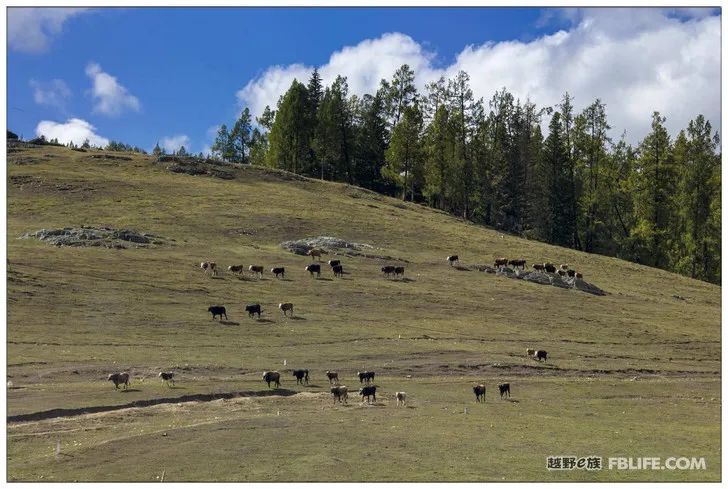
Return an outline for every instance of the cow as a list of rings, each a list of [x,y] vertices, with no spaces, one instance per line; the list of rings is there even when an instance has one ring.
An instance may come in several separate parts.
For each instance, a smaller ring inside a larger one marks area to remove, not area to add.
[[[120,373],[114,373],[109,375],[107,380],[113,382],[115,386],[115,389],[119,389],[119,385],[124,385],[124,389],[126,389],[130,383],[130,376],[128,372],[122,372]]]
[[[287,311],[291,311],[291,316],[293,316],[293,304],[291,303],[279,303],[279,308],[286,317],[287,315]]]
[[[497,268],[504,267],[508,265],[508,259],[506,258],[496,258],[494,262],[494,266]]]
[[[515,268],[521,267],[525,271],[526,261],[525,259],[513,259],[515,260],[510,260],[509,259],[508,264],[513,266]]]
[[[526,352],[527,356],[532,357],[534,356],[536,351],[535,349],[527,348]]]
[[[386,278],[395,272],[395,267],[393,266],[385,266],[381,268],[381,270],[384,274]]]
[[[313,264],[305,267],[305,271],[308,271],[313,278],[314,273],[316,274],[317,278],[321,276],[320,275],[321,269],[319,264]]]
[[[322,254],[326,253],[322,250],[318,249],[312,249],[308,251],[307,255],[312,257],[312,261],[314,257],[317,257],[319,262],[322,255]]]
[[[508,383],[502,383],[504,384],[499,384],[499,389],[501,398],[505,396],[510,397],[510,384]]]
[[[335,404],[337,400],[341,403],[342,399],[345,404],[348,398],[348,388],[345,386],[336,386],[329,388],[333,396],[334,404]]]
[[[334,384],[334,379],[338,385],[339,382],[338,373],[333,371],[328,371],[327,369],[326,374],[326,375],[330,382],[330,384]]]
[[[244,265],[232,265],[228,267],[228,271],[232,273],[239,274],[241,274],[244,270]]]
[[[398,408],[401,404],[401,406],[405,406],[406,402],[406,392],[402,391],[398,391],[395,395]]]
[[[534,270],[539,271],[544,271],[544,265],[542,264],[533,264],[532,267]]]
[[[553,264],[549,263],[544,263],[543,266],[544,270],[549,273],[556,273],[556,268]]]
[[[226,314],[226,310],[224,306],[209,306],[208,310],[212,315],[212,319],[214,320],[216,316],[220,316],[221,321],[224,314],[226,321],[228,318]]]
[[[371,371],[363,371],[361,372],[357,372],[357,374],[360,380],[360,383],[364,382],[369,383],[374,380],[375,374],[375,372]]]
[[[337,265],[331,268],[333,272],[335,277],[343,277],[343,266],[341,265]]]
[[[542,350],[539,350],[535,352],[534,357],[536,359],[541,362],[542,358],[545,362],[547,359],[547,352]]]
[[[276,388],[280,386],[280,373],[276,371],[269,371],[264,372],[262,377],[263,381],[267,383],[269,389],[271,382],[274,382]]]
[[[214,276],[218,275],[217,274],[217,266],[215,262],[203,262],[199,265],[205,272],[206,273],[210,272]]]
[[[271,269],[271,273],[273,273],[274,274],[277,279],[280,274],[282,278],[285,278],[285,268],[283,267],[275,267]]]
[[[566,271],[566,272],[569,277],[574,278],[576,274],[576,271],[572,269],[570,269]]]
[[[341,264],[340,260],[329,260],[328,263],[329,266],[333,268]]]
[[[476,396],[476,402],[485,402],[486,387],[482,384],[478,384],[478,385],[473,386],[473,391]]]
[[[248,269],[251,273],[255,275],[259,275],[261,277],[263,276],[264,268],[263,266],[250,265]]]
[[[567,264],[561,264],[560,267],[560,269],[565,271],[569,269],[569,265]]]
[[[458,262],[459,264],[459,259],[458,255],[450,255],[452,256],[448,256],[446,260],[449,262],[450,266],[453,266],[454,262]]]
[[[249,317],[254,317],[255,314],[258,314],[258,318],[260,319],[261,312],[261,308],[260,304],[252,304],[250,305],[246,305],[245,310],[249,315]]]
[[[363,402],[365,396],[367,399],[367,403],[370,403],[370,397],[372,397],[374,402],[376,402],[376,386],[372,385],[368,385],[370,386],[365,386],[359,389],[359,394],[361,397]]]
[[[561,269],[559,269],[556,271],[558,275],[562,277],[566,276],[566,271]]]
[[[162,383],[166,382],[168,386],[169,386],[170,381],[173,385],[175,383],[174,378],[174,373],[172,372],[160,372],[158,376],[160,377]]]
[[[394,272],[395,276],[399,276],[400,275],[404,276],[405,268],[404,266],[397,266],[395,267],[394,268]]]
[[[576,272],[575,277],[575,278],[579,279],[583,279],[583,274],[579,272]]]
[[[293,370],[292,372],[293,376],[297,379],[297,384],[303,384],[305,380],[305,384],[308,385],[309,379],[309,371],[306,369],[299,369],[297,370]]]

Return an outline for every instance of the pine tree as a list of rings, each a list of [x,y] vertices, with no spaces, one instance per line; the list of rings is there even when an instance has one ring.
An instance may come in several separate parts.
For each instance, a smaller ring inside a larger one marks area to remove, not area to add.
[[[159,156],[163,154],[163,152],[159,144],[159,142],[158,141],[153,149],[152,154],[155,156]]]
[[[232,154],[230,160],[236,162],[246,164],[250,163],[250,153],[251,133],[252,129],[251,122],[251,116],[248,108],[246,106],[235,123],[232,130],[229,135]]]
[[[306,175],[314,175],[315,171],[310,160],[310,149],[311,139],[313,135],[307,89],[303,84],[294,79],[290,88],[280,99],[269,133],[269,150],[267,154],[267,161],[270,166]],[[268,119],[268,115],[264,114],[264,118]]]
[[[218,130],[216,138],[211,147],[213,154],[225,161],[232,161],[235,155],[233,142],[227,128],[226,124],[222,124]]]
[[[354,157],[355,179],[357,184],[383,193],[389,190],[381,172],[386,163],[385,154],[388,139],[383,97],[380,91],[373,96],[365,95],[358,107],[358,116],[359,122],[356,134],[356,143]]]
[[[404,108],[401,119],[394,128],[389,146],[386,152],[386,160],[387,164],[382,170],[385,177],[396,183],[402,190],[402,200],[406,200],[409,191],[410,200],[414,200],[416,186],[421,183],[423,165],[422,164],[421,146],[422,116],[417,104]]]

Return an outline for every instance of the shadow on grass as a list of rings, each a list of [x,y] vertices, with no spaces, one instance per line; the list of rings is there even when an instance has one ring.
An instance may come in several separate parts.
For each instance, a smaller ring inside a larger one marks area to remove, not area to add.
[[[219,321],[219,324],[230,326],[238,326],[241,324],[238,322],[225,320],[225,321],[220,320],[222,321]]]
[[[297,321],[304,321],[308,320],[304,317],[300,316],[290,316],[289,319]]]
[[[225,280],[225,277],[221,276],[214,276],[212,277],[211,278],[211,279],[216,280]]]
[[[256,322],[261,323],[275,323],[275,321],[270,319],[264,318],[258,318],[256,321]]]
[[[133,388],[129,388],[127,389],[123,389],[119,391],[123,393],[132,392],[142,392],[140,391],[142,390]]]
[[[520,403],[520,401],[515,399],[507,398],[503,399],[503,400],[513,403]]]
[[[466,267],[458,265],[459,266],[454,266],[453,268],[459,271],[472,271],[472,270]]]
[[[324,281],[332,281],[335,279],[329,278],[317,278],[317,280]]]

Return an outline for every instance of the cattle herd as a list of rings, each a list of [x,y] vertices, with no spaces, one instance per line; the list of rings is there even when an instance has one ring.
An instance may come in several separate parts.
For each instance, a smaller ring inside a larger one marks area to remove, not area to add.
[[[360,371],[356,373],[362,387],[357,391],[362,401],[366,398],[367,403],[376,402],[377,387],[374,383],[375,371]],[[325,374],[329,382],[334,404],[338,402],[346,404],[348,399],[348,388],[340,383],[338,372],[326,370]],[[571,269],[564,263],[558,268],[550,263],[532,264],[533,270],[583,279],[582,274]],[[109,374],[108,380],[114,383],[116,389],[123,385],[125,390],[130,384],[130,375],[127,371]],[[279,388],[281,384],[281,374],[277,371],[264,371],[261,379],[271,388]],[[525,270],[526,260],[518,259],[496,258],[494,264],[496,268],[510,266]],[[309,385],[309,369],[293,369],[292,374],[298,384]],[[540,362],[547,360],[547,351],[527,347],[525,355]],[[405,268],[401,266],[385,266],[380,269],[385,277],[395,276],[403,276]],[[471,386],[477,403],[485,402],[486,387],[483,383]],[[225,306],[216,305],[208,308],[213,320],[217,317],[228,319]],[[340,260],[329,260],[328,264],[335,277],[341,277],[344,272]],[[260,317],[262,310],[261,304],[249,304],[244,307],[250,317]],[[199,264],[206,274],[217,275],[217,263],[208,261]],[[511,397],[510,383],[498,384],[501,399]],[[397,391],[394,396],[398,407],[406,405],[407,395],[405,391]],[[160,372],[158,376],[167,385],[175,383],[173,372]],[[319,277],[321,272],[321,266],[318,262],[306,266],[304,270]],[[293,303],[280,303],[279,308],[284,316],[293,315]],[[247,271],[259,277],[263,276],[264,266],[250,265]],[[245,271],[244,265],[231,265],[227,269],[230,273],[241,274]],[[277,277],[285,278],[285,267],[273,267],[270,272]],[[307,255],[320,260],[325,251],[311,248]],[[445,260],[452,266],[459,261],[458,255],[450,255]]]

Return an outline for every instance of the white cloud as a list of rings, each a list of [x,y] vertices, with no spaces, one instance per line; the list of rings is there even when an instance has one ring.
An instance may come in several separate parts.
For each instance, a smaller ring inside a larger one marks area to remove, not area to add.
[[[181,146],[185,146],[185,150],[189,153],[191,148],[190,139],[187,135],[176,135],[162,138],[159,143],[160,147],[164,149],[167,153],[174,152],[179,150]]]
[[[39,123],[36,128],[36,136],[44,135],[47,140],[58,139],[59,143],[66,144],[72,142],[77,145],[81,145],[87,138],[91,145],[104,147],[109,143],[109,139],[103,137],[95,133],[96,128],[88,122],[83,119],[72,118],[63,123],[52,121],[44,120]]]
[[[629,142],[638,142],[649,130],[652,112],[657,110],[667,117],[667,128],[674,134],[699,113],[703,114],[720,130],[720,77],[721,19],[705,10],[645,9],[565,9],[558,12],[573,24],[568,29],[527,42],[514,40],[466,46],[449,66],[438,68],[433,63],[436,55],[404,34],[392,33],[336,51],[319,70],[325,83],[329,84],[338,73],[347,76],[352,94],[374,93],[381,78],[389,79],[401,64],[408,63],[415,71],[418,88],[442,75],[450,77],[462,69],[470,74],[474,95],[488,101],[497,90],[505,87],[523,101],[528,98],[540,106],[557,105],[566,90],[573,96],[576,109],[581,110],[599,97],[607,106],[607,114],[615,139],[626,129]],[[286,66],[272,66],[236,93],[239,104],[250,106],[255,115],[260,115],[266,104],[273,107],[294,78],[306,83],[313,68],[298,64]]]
[[[113,116],[118,116],[127,109],[138,112],[142,106],[139,101],[135,96],[131,95],[125,87],[118,83],[116,77],[104,72],[97,63],[89,63],[86,69],[86,75],[93,79],[92,95],[95,101],[93,112]]]
[[[47,50],[52,37],[60,33],[66,20],[88,10],[84,8],[31,8],[9,7],[7,11],[7,39],[9,47],[20,52],[31,53],[41,53]]]
[[[42,82],[32,79],[28,82],[33,89],[34,100],[36,104],[55,107],[64,112],[66,102],[72,95],[71,90],[63,80],[59,79],[54,79],[48,82]]]

